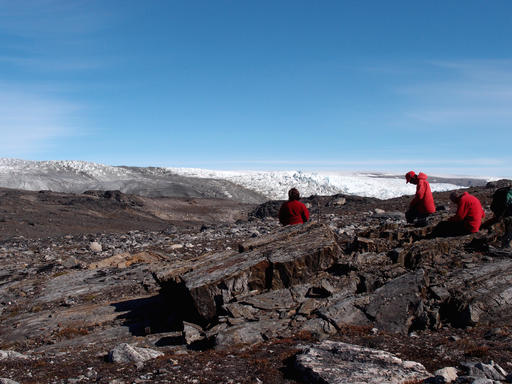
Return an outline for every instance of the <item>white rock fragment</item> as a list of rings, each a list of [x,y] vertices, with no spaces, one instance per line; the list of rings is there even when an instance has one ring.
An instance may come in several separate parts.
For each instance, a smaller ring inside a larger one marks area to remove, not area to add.
[[[138,366],[142,366],[145,361],[153,359],[161,356],[164,354],[162,352],[146,348],[134,347],[126,343],[118,344],[114,349],[109,352],[109,361],[117,363],[134,363]]]
[[[27,356],[22,354],[15,351],[7,350],[0,350],[0,361],[11,360],[24,360],[29,358]]]
[[[450,383],[456,380],[458,376],[457,371],[457,369],[453,367],[445,367],[434,372],[435,377],[439,376],[443,378],[445,383]]]
[[[89,249],[94,252],[97,253],[101,252],[102,251],[102,247],[101,244],[95,241],[89,244]]]
[[[189,345],[204,338],[204,334],[199,326],[191,323],[185,322],[184,323],[183,336],[187,345]]]

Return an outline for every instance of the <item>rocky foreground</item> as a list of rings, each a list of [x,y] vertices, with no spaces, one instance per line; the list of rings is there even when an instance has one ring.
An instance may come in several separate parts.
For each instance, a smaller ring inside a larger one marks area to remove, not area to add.
[[[2,228],[24,234],[4,236],[0,249],[0,383],[422,383],[491,383],[512,382],[512,252],[498,248],[499,224],[493,231],[453,238],[429,238],[433,225],[453,214],[453,208],[448,202],[448,193],[434,194],[440,211],[422,228],[406,224],[403,214],[409,198],[382,200],[349,196],[313,197],[303,200],[309,204],[313,220],[310,224],[281,228],[274,216],[280,202],[271,202],[255,207],[248,216],[246,208],[217,202],[211,218],[201,223],[199,212],[208,215],[206,203],[185,220],[179,220],[168,201],[160,205],[154,200],[140,200],[121,194],[99,194],[60,196],[61,205],[51,196],[35,193],[27,200],[37,208],[41,198],[51,199],[49,211],[66,208],[66,219],[54,227],[39,220],[29,225],[27,209],[14,216],[16,193],[6,191],[13,204],[3,207]],[[492,186],[470,189],[489,207]],[[56,228],[52,237],[36,238],[37,226],[45,227],[44,235]],[[95,212],[107,216],[104,228]],[[90,222],[95,231],[84,231]],[[237,215],[225,214],[232,208]]]

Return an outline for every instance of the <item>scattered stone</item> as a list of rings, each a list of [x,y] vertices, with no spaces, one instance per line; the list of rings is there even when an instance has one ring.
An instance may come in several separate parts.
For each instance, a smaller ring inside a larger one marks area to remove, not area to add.
[[[102,252],[102,248],[101,244],[95,241],[89,244],[89,249],[93,252],[97,253]]]
[[[148,348],[134,347],[126,343],[122,343],[117,346],[109,352],[109,361],[116,363],[135,363],[138,367],[142,366],[145,361],[159,357],[163,355],[163,353],[159,351],[153,350]]]
[[[205,336],[201,327],[200,327],[195,324],[190,323],[186,322],[183,322],[184,327],[183,332],[183,337],[187,345],[190,345],[194,343],[204,339]]]
[[[117,254],[111,257],[89,264],[88,269],[97,269],[114,267],[119,268],[124,268],[128,267],[133,264],[138,263],[156,263],[166,259],[161,256],[153,253],[147,252],[140,252],[135,254],[125,253]]]
[[[457,369],[453,367],[445,367],[434,372],[435,377],[440,377],[443,379],[443,383],[450,383],[456,380],[458,376],[457,373]]]
[[[61,264],[66,268],[73,268],[79,266],[80,264],[79,260],[74,257],[75,256],[70,256],[62,261]]]
[[[346,198],[340,197],[342,198],[339,198],[333,201],[333,205],[336,206],[342,206],[346,204]]]

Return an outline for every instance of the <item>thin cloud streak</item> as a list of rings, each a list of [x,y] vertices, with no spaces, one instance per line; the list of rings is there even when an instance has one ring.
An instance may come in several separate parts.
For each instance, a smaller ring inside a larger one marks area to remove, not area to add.
[[[75,118],[76,113],[80,110],[79,106],[71,103],[28,91],[12,90],[1,90],[0,95],[0,126],[2,137],[0,145],[0,150],[3,156],[29,156],[50,145],[53,140],[57,138],[78,134]]]
[[[512,60],[489,60],[471,61],[467,60],[458,62],[431,62],[430,64],[440,69],[448,72],[450,80],[442,81],[429,79],[415,85],[398,88],[396,92],[412,99],[410,110],[403,111],[403,123],[412,122],[435,124],[434,129],[463,124],[470,126],[480,125],[509,126],[512,122]]]

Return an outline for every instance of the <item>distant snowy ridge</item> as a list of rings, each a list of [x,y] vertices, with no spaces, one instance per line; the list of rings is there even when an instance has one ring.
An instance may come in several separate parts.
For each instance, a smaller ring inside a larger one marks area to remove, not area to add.
[[[139,167],[109,166],[96,163],[80,161],[32,161],[0,158],[0,187],[28,190],[49,190],[57,192],[76,193],[81,193],[87,190],[119,190],[125,193],[154,197],[220,198],[229,198],[245,203],[261,203],[267,199],[263,195],[223,179],[210,179],[187,177],[175,174],[164,168],[152,167]]]
[[[0,158],[0,187],[31,190],[47,190],[79,193],[89,189],[118,189],[123,192],[151,196],[194,197],[230,198],[240,201],[253,203],[271,199],[286,199],[288,190],[293,187],[298,188],[302,196],[319,195],[331,195],[339,193],[386,199],[415,193],[415,186],[405,183],[404,177],[384,174],[287,171],[225,171],[190,168],[136,167],[111,166],[81,161],[32,161]],[[431,183],[432,191],[444,191],[462,187],[452,183]]]
[[[400,176],[392,177],[385,175],[362,173],[339,174],[295,171],[222,171],[191,168],[166,168],[172,172],[181,175],[202,178],[212,178],[229,180],[234,183],[259,192],[271,199],[286,199],[288,190],[293,187],[298,188],[302,196],[319,195],[331,195],[339,193],[384,199],[415,194],[415,185],[405,183],[405,178]],[[448,183],[431,183],[431,191],[446,191],[461,188],[457,185]]]

